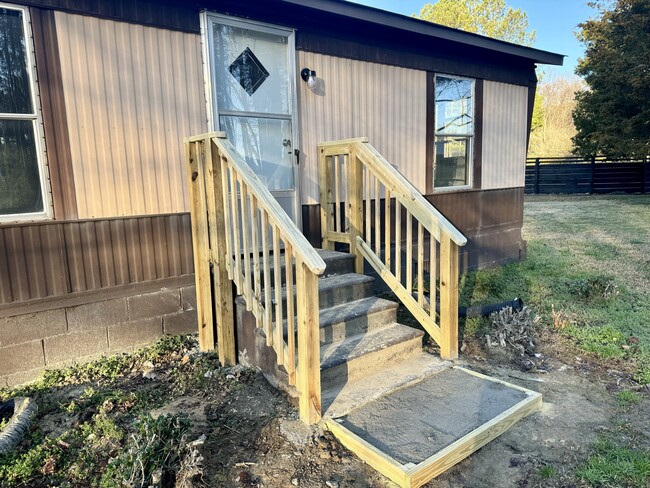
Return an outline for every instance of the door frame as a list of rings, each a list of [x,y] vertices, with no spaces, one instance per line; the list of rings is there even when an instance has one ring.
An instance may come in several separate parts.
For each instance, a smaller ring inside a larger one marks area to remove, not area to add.
[[[294,197],[293,208],[296,224],[302,232],[301,177],[301,170],[299,162],[299,156],[295,155],[295,150],[300,152],[300,138],[298,114],[298,100],[295,37],[295,29],[217,13],[213,11],[203,10],[200,14],[200,24],[203,65],[204,87],[206,102],[206,112],[209,131],[219,131],[218,117],[219,113],[216,94],[216,76],[214,63],[211,63],[211,47],[214,41],[213,31],[210,29],[211,21],[262,32],[287,36],[289,75],[289,95],[291,99],[290,107],[291,133],[293,142],[292,147],[294,153],[292,157],[294,172]],[[271,193],[286,196],[292,192],[289,191],[279,191]]]

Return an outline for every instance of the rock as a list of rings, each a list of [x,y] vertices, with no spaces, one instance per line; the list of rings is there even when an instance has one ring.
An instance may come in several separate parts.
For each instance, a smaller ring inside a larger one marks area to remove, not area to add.
[[[326,485],[330,488],[339,488],[339,483],[335,481],[329,480],[331,481],[326,481]]]
[[[301,421],[299,420],[281,420],[279,427],[280,433],[292,444],[296,447],[302,448],[307,446],[311,440],[313,435],[312,429]]]
[[[297,478],[293,478],[291,481],[292,485],[297,486],[299,486],[299,480]]]
[[[157,378],[157,374],[152,370],[146,370],[148,371],[144,371],[142,375],[145,379],[155,380]]]

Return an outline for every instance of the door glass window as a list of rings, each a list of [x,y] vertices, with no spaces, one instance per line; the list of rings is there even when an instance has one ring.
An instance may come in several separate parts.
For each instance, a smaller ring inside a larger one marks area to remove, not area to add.
[[[253,117],[227,116],[220,116],[221,128],[227,133],[231,143],[265,184],[270,191],[292,190],[294,186],[293,157],[289,150],[291,142],[291,130],[290,121],[279,119],[269,119]]]
[[[220,113],[229,112],[250,112],[266,114],[278,114],[289,115],[291,111],[290,94],[290,77],[288,53],[288,36],[256,31],[229,25],[213,23],[214,54],[215,62],[217,108]]]

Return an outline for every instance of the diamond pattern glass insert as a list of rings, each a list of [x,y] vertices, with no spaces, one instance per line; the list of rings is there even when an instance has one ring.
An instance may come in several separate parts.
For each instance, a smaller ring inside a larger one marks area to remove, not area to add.
[[[248,46],[233,62],[228,69],[232,75],[239,83],[249,96],[252,96],[265,80],[269,77],[269,73]]]

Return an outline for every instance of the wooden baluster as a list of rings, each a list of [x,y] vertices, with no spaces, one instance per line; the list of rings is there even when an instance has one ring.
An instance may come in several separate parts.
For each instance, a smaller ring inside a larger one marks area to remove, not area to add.
[[[348,192],[349,198],[348,202],[349,208],[350,230],[349,229],[350,239],[350,253],[355,256],[355,264],[354,268],[356,273],[363,274],[364,258],[357,248],[357,237],[363,238],[363,167],[361,161],[356,157],[356,153],[353,148],[349,158],[349,179]]]
[[[372,227],[371,225],[372,221],[371,217],[372,213],[372,198],[371,191],[372,187],[371,182],[372,175],[370,170],[367,166],[365,169],[365,210],[366,214],[365,218],[366,222],[366,226],[364,239],[370,248],[372,244]]]
[[[271,347],[273,344],[272,310],[271,287],[271,270],[269,254],[268,229],[268,213],[262,208],[261,215],[262,248],[264,287],[264,318],[263,320],[267,346]]]
[[[385,220],[384,218],[385,226],[385,256],[384,260],[389,271],[391,270],[391,223],[390,200],[390,191],[387,185],[385,188]]]
[[[417,270],[418,303],[420,307],[424,307],[424,279],[423,266],[425,257],[424,256],[424,251],[423,247],[424,243],[424,230],[422,224],[418,221],[418,233]]]
[[[225,156],[221,156],[221,179],[223,190],[222,194],[223,200],[225,227],[226,260],[225,264],[227,269],[229,279],[234,281],[233,246],[232,242],[233,234],[231,211],[229,201],[229,173],[230,173],[228,160]]]
[[[398,198],[396,198],[395,213],[395,276],[397,281],[401,283],[401,205]]]
[[[335,202],[335,210],[334,214],[335,230],[338,232],[342,232],[342,227],[340,211],[341,210],[340,187],[341,184],[339,172],[340,164],[339,155],[333,156],[332,160],[334,165],[334,180]]]
[[[294,276],[293,265],[293,251],[292,247],[289,243],[285,243],[286,289],[286,309],[287,331],[287,350],[288,354],[287,361],[288,366],[287,370],[290,385],[295,385],[296,379],[295,369],[296,365],[295,320],[294,292],[295,294],[293,274]]]
[[[440,266],[440,325],[441,335],[440,345],[442,358],[452,360],[458,358],[458,282],[459,264],[458,247],[450,238],[447,234],[443,233],[441,237]]]
[[[413,283],[412,274],[413,267],[412,256],[413,251],[412,232],[413,231],[412,224],[412,214],[407,209],[406,216],[407,214],[406,225],[406,244],[405,242],[406,250],[406,285],[407,291],[410,296],[412,295],[412,287]]]
[[[250,223],[250,211],[248,203],[248,190],[246,184],[240,180],[240,199],[241,209],[242,231],[242,247],[244,263],[243,290],[247,310],[251,311],[253,307],[252,278],[251,273],[251,252],[249,243]]]
[[[238,182],[235,169],[231,166],[230,178],[231,192],[231,213],[233,228],[234,260],[234,281],[237,286],[239,293],[243,293],[242,284],[242,270],[240,258],[241,253],[240,238],[240,220],[241,218],[237,199],[238,187]]]
[[[218,148],[210,139],[205,142],[211,156],[213,191],[212,200],[214,204],[214,217],[213,221],[214,231],[211,235],[212,239],[211,243],[214,259],[214,266],[213,270],[215,306],[217,329],[217,344],[219,360],[222,366],[231,366],[237,363],[237,356],[235,344],[235,330],[233,288],[226,266],[230,259],[227,242],[228,238],[228,230],[225,207],[221,210],[219,206],[226,200],[227,190],[227,180],[223,179],[224,172],[222,170],[225,163],[219,154]]]
[[[275,224],[272,228],[273,234],[274,275],[275,305],[275,334],[274,341],[277,360],[277,364],[282,364],[284,356],[283,326],[282,299],[281,258],[281,238],[280,231]]]
[[[348,203],[350,202],[349,193],[350,174],[349,169],[349,154],[344,154],[340,156],[342,159],[342,195],[343,227],[342,231],[349,235],[350,229],[350,221],[348,207]]]
[[[381,215],[381,187],[379,178],[375,176],[375,220],[375,252],[377,256],[381,257],[381,224],[380,219]]]
[[[437,290],[437,268],[438,270],[437,261],[437,241],[432,233],[429,234],[430,242],[430,263],[429,268],[430,274],[430,293],[429,297],[430,305],[430,315],[435,324],[436,312]]]
[[[318,277],[309,271],[300,258],[296,257],[296,280],[298,327],[298,375],[299,411],[301,420],[308,424],[313,424],[319,421],[321,416],[320,353],[318,291]]]
[[[332,197],[331,168],[331,157],[325,155],[323,147],[321,148],[320,159],[320,173],[319,177],[320,181],[320,203],[321,225],[322,248],[334,250],[334,243],[329,240],[328,233],[333,230],[333,214],[331,210]]]
[[[257,198],[253,195],[251,195],[251,226],[252,242],[251,244],[253,256],[254,295],[254,309],[256,317],[258,321],[261,316],[260,306],[261,302],[261,277],[260,264],[259,241],[259,228],[258,205]]]

